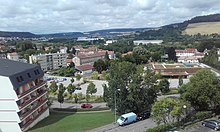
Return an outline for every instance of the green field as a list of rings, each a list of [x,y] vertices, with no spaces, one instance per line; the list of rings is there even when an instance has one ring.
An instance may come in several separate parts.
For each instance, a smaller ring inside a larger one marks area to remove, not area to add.
[[[111,112],[98,112],[96,113],[83,113],[76,114],[78,113],[73,114],[55,113],[50,113],[50,116],[45,119],[39,123],[33,128],[28,132],[84,132],[84,131],[93,129],[110,123],[114,122],[114,114]]]
[[[183,34],[194,35],[199,33],[203,35],[205,34],[209,34],[216,33],[220,34],[220,22],[200,22],[202,23],[197,23],[189,24],[186,29],[183,33]]]

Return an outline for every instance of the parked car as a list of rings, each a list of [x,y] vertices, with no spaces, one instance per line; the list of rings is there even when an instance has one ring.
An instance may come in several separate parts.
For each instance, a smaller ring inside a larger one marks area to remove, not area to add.
[[[202,122],[202,125],[213,129],[217,131],[218,130],[220,129],[220,122],[215,120],[206,120]]]
[[[81,108],[92,108],[93,107],[92,104],[86,103],[85,103],[81,105]]]
[[[137,115],[135,113],[131,112],[126,114],[121,115],[119,119],[118,118],[117,123],[121,126],[126,125],[131,123],[136,122],[137,118]]]
[[[75,90],[76,89],[77,90],[81,90],[82,88],[80,86],[76,86]]]
[[[143,120],[149,118],[151,114],[150,111],[143,111],[145,112],[141,112],[141,113],[137,115],[137,119],[139,120]]]

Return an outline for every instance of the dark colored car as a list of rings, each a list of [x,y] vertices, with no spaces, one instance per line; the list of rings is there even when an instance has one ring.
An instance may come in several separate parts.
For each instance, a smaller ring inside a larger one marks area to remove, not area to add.
[[[93,106],[91,104],[85,103],[81,105],[81,108],[92,108]]]
[[[80,86],[76,86],[75,90],[76,89],[77,90],[81,90],[82,88]]]
[[[215,120],[206,120],[202,122],[202,125],[213,129],[217,131],[218,130],[220,129],[220,122]]]
[[[138,120],[143,120],[149,118],[151,114],[150,111],[145,111],[137,115]]]

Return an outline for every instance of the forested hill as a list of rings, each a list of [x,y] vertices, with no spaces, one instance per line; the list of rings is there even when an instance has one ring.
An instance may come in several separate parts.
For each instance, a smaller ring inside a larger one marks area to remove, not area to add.
[[[214,14],[210,15],[200,16],[195,17],[188,21],[186,22],[190,23],[194,23],[207,22],[220,22],[220,14]]]
[[[0,37],[12,37],[27,38],[35,38],[39,37],[39,36],[29,32],[12,32],[4,31],[0,31]]]
[[[166,41],[184,40],[185,38],[186,37],[182,35],[182,32],[186,29],[189,24],[197,23],[208,22],[220,22],[220,14],[211,14],[213,15],[199,16],[195,17],[189,20],[187,20],[181,23],[176,23],[168,25],[162,26],[161,28],[147,31],[143,32],[135,37],[137,38],[135,39],[162,39]]]

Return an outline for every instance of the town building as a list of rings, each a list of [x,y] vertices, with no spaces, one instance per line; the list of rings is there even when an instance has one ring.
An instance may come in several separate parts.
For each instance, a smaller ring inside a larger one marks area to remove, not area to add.
[[[187,64],[179,63],[172,64],[160,63],[154,63],[156,64],[151,64],[151,68],[157,73],[159,73],[162,77],[169,78],[179,78],[181,76],[185,78],[188,78],[193,74],[199,70],[203,68],[203,67],[200,66],[196,64],[192,64],[188,63]]]
[[[77,71],[78,69],[79,73],[79,74],[83,75],[87,75],[92,73],[93,69],[93,66],[90,64],[82,64],[84,65],[80,65],[75,67]]]
[[[40,65],[43,71],[45,72],[49,70],[58,69],[62,67],[66,67],[67,65],[66,58],[67,60],[67,54],[65,53],[52,53],[48,54],[44,54],[34,55],[29,56],[29,63],[32,64],[36,64],[36,63]]]
[[[95,47],[91,47],[86,49],[82,48],[75,48],[77,52],[75,57],[73,59],[74,64],[77,66],[85,64],[89,64],[93,65],[94,62],[100,59],[104,59],[106,54],[108,54],[109,58],[110,59],[114,59],[115,57],[115,55],[113,51],[111,51],[99,49]]]
[[[107,45],[106,46],[115,42],[117,42],[117,40],[107,40],[105,44],[103,45]]]
[[[205,55],[205,53],[197,51],[197,49],[191,48],[187,48],[189,49],[181,50],[175,50],[176,54],[177,58],[178,56],[177,60],[178,62],[187,63],[199,63],[199,60],[203,58]]]
[[[12,52],[14,53],[7,53],[7,59],[17,61],[19,60],[19,56],[17,52]]]
[[[135,40],[133,41],[134,45],[138,45],[142,44],[143,45],[154,44],[158,45],[164,42],[162,41],[164,40]]]
[[[33,65],[26,63],[19,62],[6,59],[0,59],[0,82],[1,86],[0,93],[0,131],[5,132],[17,132],[26,131],[32,127],[40,121],[49,116],[49,111],[47,103],[48,101],[47,96],[46,83],[43,79],[44,74],[39,65]]]
[[[180,63],[199,63],[199,59],[195,56],[180,56],[177,61]]]

